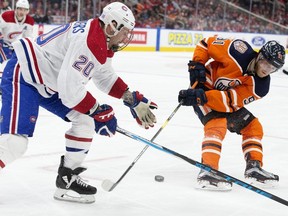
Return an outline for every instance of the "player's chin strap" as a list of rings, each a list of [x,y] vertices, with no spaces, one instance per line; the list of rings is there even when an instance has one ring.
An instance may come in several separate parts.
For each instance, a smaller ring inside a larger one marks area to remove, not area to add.
[[[131,33],[129,38],[127,42],[120,46],[121,45],[112,45],[110,49],[111,50],[114,52],[120,51],[124,49],[124,48],[128,46],[128,45],[131,41],[134,35],[135,34]],[[107,47],[110,41],[110,37],[107,37]]]
[[[120,51],[124,49],[124,48],[128,46],[128,45],[131,41],[132,40],[134,35],[133,33],[133,29],[132,29],[129,37],[126,42],[121,43],[121,45],[117,44],[116,46],[115,44],[110,47],[110,51],[111,50],[114,52]],[[107,37],[106,41],[107,45],[107,49],[109,49],[109,44],[112,37],[116,37],[124,26],[122,26],[117,29],[111,24],[112,26],[112,30],[113,28],[114,34],[112,35],[108,34],[106,30],[107,26],[105,24],[105,30],[104,30]]]

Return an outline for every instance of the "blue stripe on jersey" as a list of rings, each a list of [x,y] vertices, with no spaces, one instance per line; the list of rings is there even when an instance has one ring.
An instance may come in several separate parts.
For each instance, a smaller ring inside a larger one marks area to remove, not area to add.
[[[31,77],[34,83],[36,83],[36,79],[33,73],[31,62],[29,55],[29,53],[25,43],[23,39],[20,40],[20,41],[24,50],[26,58],[27,58],[28,67],[30,72]]]

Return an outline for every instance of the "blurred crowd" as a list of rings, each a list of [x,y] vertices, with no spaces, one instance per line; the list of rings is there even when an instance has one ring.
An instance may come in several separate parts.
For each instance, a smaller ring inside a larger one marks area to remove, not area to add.
[[[288,22],[288,0],[209,0],[205,1],[197,0],[123,0],[134,12],[136,19],[136,27],[151,28],[187,29],[191,30],[212,31],[221,31],[261,33],[287,34]],[[67,6],[65,0],[30,0],[30,13],[34,18],[37,23],[58,24],[78,20],[85,20],[99,15],[105,5],[114,1],[109,0],[68,0]],[[65,14],[68,9],[68,15]]]

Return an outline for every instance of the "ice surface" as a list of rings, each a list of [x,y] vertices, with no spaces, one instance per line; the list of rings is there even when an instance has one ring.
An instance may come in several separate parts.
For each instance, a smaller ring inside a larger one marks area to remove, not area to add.
[[[111,138],[95,135],[93,144],[84,164],[88,169],[82,176],[98,188],[95,204],[79,204],[57,201],[53,199],[56,174],[61,156],[64,152],[64,134],[70,125],[46,111],[41,109],[34,137],[30,139],[29,148],[24,157],[18,160],[0,172],[0,216],[7,216],[114,216],[221,216],[241,216],[245,215],[262,216],[282,216],[287,215],[287,207],[263,196],[234,184],[232,192],[217,192],[199,191],[194,188],[199,170],[198,168],[180,159],[150,147],[146,151],[127,175],[112,192],[105,192],[100,185],[105,178],[116,182],[144,147],[143,144],[119,134]],[[119,100],[105,96],[91,85],[87,86],[101,102],[111,104],[115,110],[119,126],[148,139],[152,138],[178,104],[177,100],[178,90],[187,88],[189,84],[188,80],[187,63],[191,57],[192,53],[130,52],[118,52],[115,57],[113,64],[116,71],[129,85],[131,90],[138,90],[158,104],[159,108],[155,113],[158,119],[158,123],[153,129],[145,130],[138,126],[132,117],[128,108]],[[265,190],[284,199],[288,200],[288,132],[287,128],[288,116],[288,76],[280,71],[272,76],[271,88],[268,96],[247,106],[262,122],[265,134],[263,141],[264,151],[264,169],[280,175],[280,184],[278,188]],[[154,141],[158,143],[200,162],[202,134],[202,126],[190,107],[181,107],[168,124]],[[242,180],[245,166],[241,148],[241,137],[235,134],[227,133],[223,146],[220,170]],[[165,177],[165,182],[156,182],[153,177],[158,174]]]

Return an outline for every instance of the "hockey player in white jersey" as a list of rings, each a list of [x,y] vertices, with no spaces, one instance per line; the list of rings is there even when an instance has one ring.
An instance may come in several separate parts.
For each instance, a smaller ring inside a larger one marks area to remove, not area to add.
[[[32,37],[33,35],[33,31],[34,19],[28,14],[29,12],[29,2],[26,0],[18,0],[16,3],[16,9],[3,12],[0,16],[0,32],[2,36],[1,35],[0,44],[1,44],[0,49],[0,61],[1,63],[6,60],[11,58],[13,48],[11,44],[16,40],[21,38],[24,37]]]
[[[108,95],[123,100],[124,104],[129,107],[132,114],[139,125],[147,129],[154,126],[156,118],[150,109],[158,108],[156,104],[146,98],[137,91],[130,92],[127,84],[115,73],[111,65],[111,60],[115,52],[126,47],[132,38],[132,33],[135,23],[135,19],[130,9],[122,3],[114,2],[105,7],[100,17],[86,21],[72,23],[60,26],[45,34],[41,35],[34,40],[30,38],[24,38],[13,43],[15,52],[4,70],[2,83],[3,93],[2,97],[0,151],[0,167],[2,168],[24,154],[27,147],[28,137],[32,137],[37,119],[39,105],[65,120],[72,122],[72,128],[65,133],[66,143],[66,154],[62,156],[56,181],[57,190],[54,195],[55,199],[89,203],[94,202],[97,189],[83,181],[78,175],[85,170],[81,165],[91,145],[94,132],[111,137],[116,133],[117,121],[112,107],[96,99],[85,87],[90,78],[98,88]],[[70,191],[77,192],[80,196],[71,196]]]
[[[2,73],[5,66],[7,62],[7,60],[11,58],[13,50],[12,43],[13,42],[23,37],[33,37],[33,30],[34,20],[29,14],[29,2],[26,0],[18,0],[16,3],[16,10],[10,10],[3,12],[0,16],[0,73],[0,80],[1,82]]]

